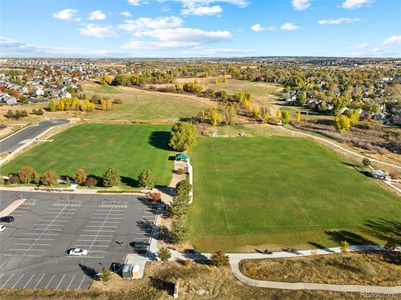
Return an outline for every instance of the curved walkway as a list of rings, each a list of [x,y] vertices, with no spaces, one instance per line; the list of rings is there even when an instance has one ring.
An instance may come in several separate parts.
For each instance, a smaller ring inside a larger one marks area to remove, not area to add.
[[[390,295],[401,294],[401,286],[388,287],[382,286],[353,285],[320,284],[316,283],[294,283],[271,281],[256,280],[248,277],[241,273],[238,263],[231,263],[231,268],[233,273],[236,278],[245,284],[252,286],[258,287],[279,289],[294,290],[319,290],[324,291],[347,292],[352,292]]]
[[[366,158],[373,162],[379,163],[390,167],[396,168],[401,170],[401,166],[394,164],[382,161],[372,158],[363,155],[350,150],[346,148],[341,146],[334,142],[327,139],[310,134],[304,132],[297,129],[291,129],[284,127],[280,127],[282,128],[289,131],[293,132],[297,134],[313,138],[314,139],[327,143],[330,145],[335,147],[347,153],[360,158]]]

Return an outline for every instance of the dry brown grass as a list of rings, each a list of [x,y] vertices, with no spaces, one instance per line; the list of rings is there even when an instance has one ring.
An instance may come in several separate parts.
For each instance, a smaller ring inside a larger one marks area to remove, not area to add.
[[[337,254],[313,257],[309,257],[277,259],[245,260],[241,262],[240,267],[242,272],[246,275],[252,278],[264,280],[295,282],[330,283],[331,284],[358,284],[371,285],[394,286],[401,285],[401,265],[394,262],[390,262],[386,261],[386,257],[381,254],[360,254],[355,253],[342,256]]]
[[[89,290],[71,291],[55,290],[14,290],[10,289],[0,290],[0,298],[5,300],[36,299],[114,299],[118,300],[131,299],[172,299],[173,284],[180,280],[179,299],[285,299],[360,299],[359,294],[352,294],[312,291],[295,291],[277,290],[252,287],[244,285],[234,278],[229,268],[219,268],[192,263],[187,265],[176,263],[168,263],[164,264],[153,262],[148,266],[143,279],[137,280],[123,280],[115,276],[107,285],[100,282],[96,282],[91,286]]]

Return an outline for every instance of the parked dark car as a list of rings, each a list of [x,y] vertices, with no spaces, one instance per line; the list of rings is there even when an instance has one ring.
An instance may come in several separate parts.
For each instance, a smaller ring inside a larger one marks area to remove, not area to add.
[[[2,222],[9,223],[14,221],[16,219],[12,216],[5,216],[0,218],[0,222]]]
[[[149,247],[149,243],[143,242],[131,242],[130,244],[133,249],[138,253],[145,253],[147,252]]]

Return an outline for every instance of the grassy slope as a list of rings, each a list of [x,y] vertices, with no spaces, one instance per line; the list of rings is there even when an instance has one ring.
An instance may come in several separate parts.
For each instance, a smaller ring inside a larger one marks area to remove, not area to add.
[[[193,154],[195,199],[191,209],[190,221],[193,232],[193,243],[203,250],[215,250],[220,247],[229,250],[251,250],[245,245],[267,245],[272,247],[289,246],[305,247],[308,242],[330,244],[324,230],[342,229],[355,230],[369,220],[380,218],[395,220],[401,215],[401,201],[394,195],[381,188],[374,182],[343,163],[342,159],[330,151],[315,143],[302,139],[282,137],[224,138],[202,139]]]
[[[108,167],[116,167],[122,176],[136,179],[139,172],[145,168],[149,168],[153,173],[157,184],[168,185],[171,176],[172,162],[168,160],[170,152],[167,148],[170,127],[163,125],[121,125],[89,124],[87,125],[79,125],[65,131],[53,137],[51,142],[46,142],[19,156],[2,167],[1,173],[6,174],[17,171],[22,165],[30,165],[39,172],[43,172],[49,169],[53,169],[60,175],[74,176],[75,170],[79,168],[85,169],[87,173],[102,176]]]
[[[177,96],[158,93],[154,93],[133,89],[113,87],[103,87],[91,82],[83,82],[82,85],[84,92],[89,97],[96,94],[102,97],[109,97],[112,99],[118,98],[123,100],[123,104],[115,105],[111,111],[105,112],[100,111],[92,113],[86,115],[86,118],[93,120],[105,121],[116,120],[148,120],[171,119],[178,119],[184,117],[190,117],[195,115],[207,106],[190,98],[185,98]]]

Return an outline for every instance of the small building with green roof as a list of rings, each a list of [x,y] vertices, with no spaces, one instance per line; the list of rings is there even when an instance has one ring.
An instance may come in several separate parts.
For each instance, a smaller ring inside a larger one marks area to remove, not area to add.
[[[175,161],[177,161],[188,162],[190,158],[190,156],[186,153],[180,153],[175,156]]]

